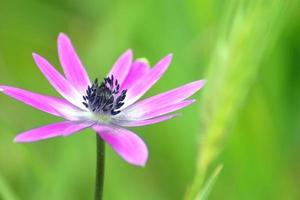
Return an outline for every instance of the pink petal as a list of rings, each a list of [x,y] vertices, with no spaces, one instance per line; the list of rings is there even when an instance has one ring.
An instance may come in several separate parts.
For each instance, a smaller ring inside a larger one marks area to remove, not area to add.
[[[157,95],[151,97],[140,101],[130,106],[123,110],[124,113],[128,113],[128,114],[132,113],[136,111],[137,115],[139,111],[140,112],[146,113],[152,111],[150,110],[155,110],[169,106],[178,103],[194,94],[196,92],[204,86],[206,81],[204,80],[198,80],[200,81],[195,81],[177,88]]]
[[[108,143],[123,159],[129,163],[134,165],[143,166],[146,164],[148,156],[148,152],[147,147],[143,140],[134,133],[128,130],[119,128],[115,128],[104,126],[94,125],[93,128],[100,135],[102,139]]]
[[[172,59],[172,55],[170,54],[158,62],[152,70],[142,79],[141,79],[134,84],[127,93],[125,103],[122,108],[125,108],[133,103],[137,100],[151,88],[160,78],[164,73],[168,67]]]
[[[33,57],[37,65],[49,82],[59,93],[71,103],[82,109],[86,110],[86,109],[82,103],[82,95],[79,93],[77,91],[57,70],[45,59],[37,54],[33,53]]]
[[[195,102],[195,100],[186,100],[180,102],[165,106],[157,105],[157,107],[152,107],[151,109],[147,109],[150,107],[135,107],[135,109],[125,110],[123,112],[127,119],[132,120],[142,120],[149,119],[153,118],[173,112],[183,108]]]
[[[135,127],[149,125],[157,123],[168,120],[177,116],[178,116],[178,114],[175,114],[171,115],[167,115],[159,117],[153,118],[154,119],[140,120],[131,121],[129,120],[123,120],[113,119],[113,123],[119,126],[128,127]]]
[[[120,56],[115,63],[112,68],[109,74],[108,73],[109,78],[112,74],[117,80],[121,86],[128,74],[132,64],[132,60],[133,54],[131,50],[128,50]]]
[[[80,94],[84,95],[87,88],[90,83],[90,81],[88,75],[77,54],[70,40],[67,35],[61,33],[58,38],[58,48],[59,58],[64,71],[66,77],[69,82],[78,90]]]
[[[57,116],[61,117],[64,116],[69,116],[68,113],[72,111],[75,112],[83,112],[71,104],[67,101],[63,99],[58,98],[39,94],[13,87],[7,86],[0,86],[0,89],[1,87],[3,93],[13,98],[33,107],[40,110],[51,114]]]
[[[33,142],[50,138],[60,136],[66,136],[79,131],[88,127],[92,124],[76,123],[68,121],[62,121],[64,122],[60,122],[51,124],[45,126],[30,130],[26,132],[20,134],[15,138],[15,142]]]
[[[146,74],[150,72],[150,68],[147,62],[141,59],[138,59],[133,63],[127,76],[121,87],[121,90],[128,89],[126,90],[130,90],[131,86],[135,84],[138,81],[143,78]]]

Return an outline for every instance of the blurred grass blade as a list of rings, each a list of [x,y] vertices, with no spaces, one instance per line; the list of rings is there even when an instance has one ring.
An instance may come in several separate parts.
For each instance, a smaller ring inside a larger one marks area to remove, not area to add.
[[[208,83],[204,93],[203,104],[203,110],[201,113],[201,134],[197,165],[197,169],[193,184],[189,189],[186,196],[186,200],[191,200],[195,199],[197,194],[202,190],[207,171],[211,164],[218,156],[222,150],[234,121],[237,119],[238,113],[243,104],[259,70],[262,60],[266,54],[267,50],[271,49],[278,36],[281,31],[288,12],[287,7],[290,5],[284,1],[278,0],[272,1],[270,0],[266,1],[232,1],[228,5],[225,17],[221,21],[219,28],[220,29],[215,48],[215,50],[212,55],[207,74]]]
[[[212,174],[207,181],[199,195],[196,198],[196,200],[207,200],[214,185],[217,180],[218,177],[223,167],[223,165],[219,165]]]
[[[18,198],[16,196],[7,184],[1,174],[0,175],[0,199],[7,200],[18,200]]]

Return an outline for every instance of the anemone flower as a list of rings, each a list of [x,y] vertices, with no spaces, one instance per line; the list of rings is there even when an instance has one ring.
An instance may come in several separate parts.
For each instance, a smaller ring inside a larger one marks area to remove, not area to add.
[[[143,140],[134,133],[126,128],[131,127],[143,126],[169,120],[177,115],[169,113],[176,111],[189,105],[196,101],[193,99],[186,99],[206,84],[204,80],[200,80],[192,82],[172,90],[141,100],[139,100],[160,78],[166,71],[172,59],[172,54],[168,55],[159,61],[155,66],[151,68],[145,59],[141,59],[133,60],[133,54],[131,50],[128,50],[119,57],[104,80],[99,83],[97,78],[94,82],[90,81],[89,77],[76,52],[70,40],[65,34],[61,33],[58,38],[58,53],[60,62],[64,72],[64,76],[60,73],[43,57],[35,53],[32,54],[36,64],[45,77],[54,88],[63,98],[48,96],[9,86],[0,85],[0,91],[5,94],[30,106],[58,117],[63,118],[63,121],[50,124],[24,132],[16,136],[15,142],[32,142],[60,136],[68,136],[87,128],[91,128],[96,131],[99,136],[112,147],[113,150],[128,162],[134,165],[144,166],[148,157],[148,150]]]

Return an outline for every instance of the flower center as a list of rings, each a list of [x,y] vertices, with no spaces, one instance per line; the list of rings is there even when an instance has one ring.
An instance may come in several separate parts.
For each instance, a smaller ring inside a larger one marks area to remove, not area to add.
[[[120,93],[120,86],[116,78],[115,80],[113,75],[110,76],[112,77],[106,77],[99,85],[98,80],[96,78],[92,85],[87,88],[85,97],[83,95],[84,103],[83,101],[84,106],[90,110],[92,112],[98,114],[103,114],[116,115],[120,113],[122,111],[118,110],[124,105],[124,101],[126,97],[127,90],[122,90]]]

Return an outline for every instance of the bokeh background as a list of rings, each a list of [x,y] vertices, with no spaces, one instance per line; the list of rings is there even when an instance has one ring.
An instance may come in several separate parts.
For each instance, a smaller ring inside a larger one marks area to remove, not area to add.
[[[163,0],[131,1],[115,0],[109,1],[81,0],[0,0],[0,84],[11,85],[50,95],[58,95],[50,86],[34,64],[30,52],[36,52],[44,56],[60,69],[56,48],[56,39],[60,32],[67,33],[71,38],[91,78],[104,78],[119,54],[132,47],[136,58],[147,57],[152,65],[168,53],[174,53],[174,59],[171,66],[163,78],[148,92],[146,96],[167,90],[197,79],[208,79],[208,85],[196,94],[197,103],[181,111],[182,115],[170,121],[145,127],[131,129],[141,135],[149,146],[150,154],[149,161],[145,168],[134,167],[124,162],[107,146],[104,199],[111,200],[165,200],[188,199],[202,198],[209,178],[217,166],[224,165],[212,188],[208,199],[300,199],[299,181],[300,177],[300,36],[300,7],[298,1],[288,0],[244,1],[198,0]],[[64,138],[59,138],[28,144],[15,144],[13,139],[17,133],[59,120],[0,94],[0,199],[7,200],[23,199],[34,200],[93,199],[95,167],[95,134],[90,130]]]

